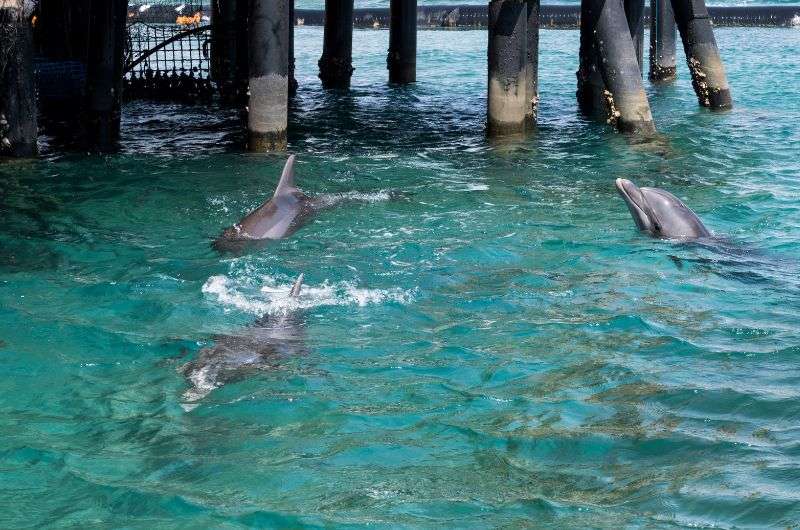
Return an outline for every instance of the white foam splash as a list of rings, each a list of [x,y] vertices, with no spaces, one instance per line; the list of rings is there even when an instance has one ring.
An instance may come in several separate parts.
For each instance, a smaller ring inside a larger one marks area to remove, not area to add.
[[[353,305],[361,307],[373,304],[391,302],[406,304],[413,302],[415,292],[398,288],[386,289],[372,289],[360,288],[353,282],[344,281],[333,283],[326,281],[317,286],[304,284],[299,297],[289,297],[292,281],[279,281],[275,278],[267,276],[261,279],[261,287],[256,290],[246,285],[236,285],[235,281],[225,275],[211,276],[202,287],[202,292],[215,298],[227,308],[247,312],[258,316],[267,315],[278,315],[302,309],[324,306],[344,306]]]
[[[381,190],[373,192],[361,192],[355,191],[336,193],[318,196],[318,200],[334,205],[343,202],[357,202],[370,203],[385,202],[393,199],[398,193],[388,190]]]
[[[793,27],[800,27],[800,16],[799,14],[795,14],[792,18],[790,24]]]
[[[220,209],[225,213],[229,213],[229,208],[224,197],[210,197],[206,200],[210,203],[209,204]]]
[[[391,200],[394,196],[390,191],[384,190],[379,191],[370,193],[366,193],[354,191],[342,193],[341,196],[349,200],[352,200],[364,202],[382,202]]]

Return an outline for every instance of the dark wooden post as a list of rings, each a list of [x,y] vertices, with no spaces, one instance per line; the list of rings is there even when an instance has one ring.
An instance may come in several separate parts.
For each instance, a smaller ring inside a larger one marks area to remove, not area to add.
[[[488,124],[488,134],[494,136],[523,132],[530,105],[528,97],[527,62],[527,6],[525,0],[491,0],[488,7]]]
[[[599,69],[597,49],[593,32],[597,24],[597,15],[593,9],[592,0],[581,0],[580,31],[579,69],[576,74],[577,78],[577,97],[579,108],[587,117],[606,119],[606,109],[605,84]]]
[[[220,74],[220,68],[222,49],[224,41],[221,38],[223,25],[222,14],[223,10],[221,5],[224,0],[211,0],[211,21],[212,25],[210,33],[211,51],[209,70],[209,75],[211,79],[216,81],[218,85],[222,83],[222,77]]]
[[[249,150],[259,152],[274,150],[285,150],[287,145],[288,95],[289,0],[251,0],[251,7],[249,19],[249,66],[248,145]]]
[[[527,56],[526,65],[526,90],[528,105],[526,120],[529,125],[533,125],[536,121],[538,110],[539,95],[538,94],[538,68],[539,46],[540,12],[540,0],[527,0],[527,26],[526,30],[527,40],[526,52]]]
[[[56,60],[77,60],[85,64],[87,58],[90,21],[90,0],[40,0],[39,17],[37,24],[37,36],[43,55],[48,58]]]
[[[675,20],[670,0],[650,0],[650,15],[651,19],[650,34],[650,60],[649,79],[654,82],[659,82],[673,80],[676,76],[676,31]]]
[[[389,71],[389,82],[397,84],[415,83],[416,79],[417,20],[417,0],[390,0],[390,25],[389,48],[387,59],[387,67]]]
[[[227,101],[234,83],[235,61],[235,29],[234,25],[235,13],[233,0],[212,0],[212,14],[210,76],[216,83],[220,95],[223,101]]]
[[[353,10],[353,0],[325,0],[325,24],[324,31],[323,52],[318,64],[320,70],[319,77],[324,88],[349,88],[353,71],[352,62]]]
[[[296,94],[298,87],[298,83],[295,76],[295,68],[296,64],[295,57],[295,26],[296,22],[295,11],[295,0],[290,0],[289,5],[289,20],[290,18],[289,27],[289,92],[290,98]]]
[[[38,132],[37,109],[34,86],[32,57],[33,53],[32,32],[26,3],[21,0],[8,0],[0,3],[0,156],[26,157],[35,156],[37,152],[37,136]]]
[[[589,19],[595,27],[581,27],[594,41],[594,45],[597,55],[597,65],[606,88],[604,92],[605,102],[606,120],[622,132],[649,134],[655,133],[655,129],[649,105],[643,86],[641,75],[622,0],[589,0]]]
[[[624,0],[624,4],[625,12],[631,36],[634,46],[636,56],[640,69],[640,73],[643,73],[644,22],[644,11],[645,7],[644,0]]]
[[[212,4],[211,65],[211,77],[215,80],[222,102],[226,104],[234,104],[242,101],[246,86],[248,76],[247,55],[247,27],[248,5],[247,0],[213,0]]]
[[[86,139],[88,148],[103,152],[112,151],[117,147],[120,131],[120,113],[124,54],[125,28],[127,13],[127,0],[92,0],[87,75]]]
[[[693,86],[697,95],[700,105],[712,108],[732,108],[732,99],[725,71],[714,36],[711,21],[704,0],[671,0],[676,22],[683,42],[684,49],[692,79]]]

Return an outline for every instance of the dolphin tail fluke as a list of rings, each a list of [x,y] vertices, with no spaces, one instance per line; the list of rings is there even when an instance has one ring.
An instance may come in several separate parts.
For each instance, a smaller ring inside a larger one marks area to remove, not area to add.
[[[281,177],[274,194],[276,196],[290,192],[296,189],[294,181],[295,174],[294,173],[294,167],[295,155],[290,155],[284,167]]]
[[[293,285],[289,293],[290,297],[299,297],[301,289],[304,278],[304,274],[301,273],[296,280]]]

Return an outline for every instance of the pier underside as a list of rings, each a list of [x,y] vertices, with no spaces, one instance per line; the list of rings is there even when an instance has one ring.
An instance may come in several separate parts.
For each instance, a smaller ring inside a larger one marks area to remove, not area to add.
[[[214,0],[210,6],[192,2],[174,6],[127,5],[123,0],[43,0],[33,9],[3,9],[3,29],[15,38],[5,40],[13,53],[1,85],[0,151],[7,156],[32,156],[36,150],[37,117],[46,125],[59,120],[79,123],[70,129],[71,144],[98,151],[114,151],[120,133],[120,105],[123,100],[144,99],[192,104],[220,103],[240,110],[248,149],[259,151],[286,149],[290,101],[297,88],[294,59],[294,28],[299,25],[323,24],[325,29],[318,74],[325,88],[348,90],[353,73],[353,27],[388,28],[387,81],[398,86],[416,82],[417,28],[488,27],[487,132],[490,136],[519,135],[534,128],[540,104],[538,87],[539,33],[541,27],[581,27],[581,40],[577,95],[578,107],[587,115],[606,122],[624,133],[651,135],[656,127],[643,87],[645,26],[650,26],[649,80],[659,83],[675,78],[676,41],[679,33],[700,106],[723,109],[733,106],[730,91],[712,27],[712,19],[757,22],[765,17],[759,8],[751,10],[749,18],[721,9],[706,9],[702,0],[651,0],[649,7],[641,0],[584,0],[581,6],[540,6],[538,0],[492,0],[488,6],[418,6],[416,0],[392,0],[389,9],[354,9],[353,1],[327,1],[325,11],[295,10],[294,0]],[[23,88],[34,84],[34,70],[38,71],[38,92]],[[20,6],[28,0],[13,0]]]

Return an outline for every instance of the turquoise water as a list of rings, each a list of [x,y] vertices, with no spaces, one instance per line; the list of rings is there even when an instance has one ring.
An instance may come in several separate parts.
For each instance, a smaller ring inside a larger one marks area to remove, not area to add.
[[[578,33],[546,30],[542,35],[540,127],[535,135],[519,144],[491,145],[485,140],[485,32],[420,32],[419,84],[401,90],[385,86],[386,31],[356,31],[354,89],[348,94],[323,92],[315,75],[322,28],[297,29],[299,93],[291,115],[290,149],[298,155],[298,182],[309,193],[358,191],[361,202],[325,212],[289,239],[239,257],[215,255],[208,243],[225,227],[270,194],[286,157],[240,154],[235,112],[143,103],[125,107],[123,152],[113,157],[62,156],[45,143],[43,160],[0,164],[0,527],[242,528],[247,527],[698,527],[797,526],[800,522],[800,203],[798,197],[800,166],[800,31],[788,29],[718,29],[737,108],[718,114],[698,108],[683,64],[675,86],[647,87],[663,141],[655,146],[633,146],[601,125],[586,122],[574,112]],[[242,333],[263,314],[275,319],[290,312],[304,347],[274,354],[266,365],[214,390],[190,408],[183,400],[188,385],[179,368],[204,348]],[[685,200],[722,240],[718,246],[692,246],[650,239],[638,234],[612,183],[617,176],[669,189]],[[296,303],[286,296],[292,280],[304,271],[306,290]],[[387,200],[389,190],[404,192],[400,200]]]

